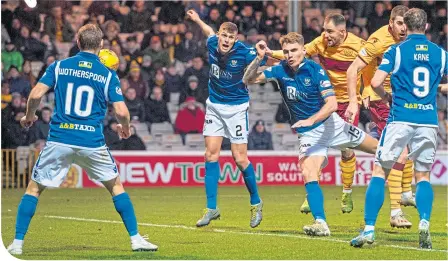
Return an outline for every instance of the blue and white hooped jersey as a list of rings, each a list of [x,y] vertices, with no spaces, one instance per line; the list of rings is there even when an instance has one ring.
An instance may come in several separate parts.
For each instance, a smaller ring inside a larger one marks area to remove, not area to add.
[[[281,61],[279,65],[267,68],[264,72],[267,81],[276,81],[280,89],[281,94],[290,114],[290,124],[292,125],[298,121],[307,119],[318,112],[325,105],[325,98],[336,95],[325,70],[322,67],[313,61],[305,58],[296,72],[289,66],[285,60]],[[299,134],[313,129],[322,124],[325,120],[308,127],[302,127],[295,129]]]
[[[53,115],[50,124],[50,129],[48,137],[48,141],[52,141],[74,146],[92,148],[100,147],[105,145],[103,133],[103,120],[107,111],[108,102],[116,102],[123,101],[119,78],[114,71],[110,70],[101,63],[97,55],[85,52],[80,52],[76,56],[55,62],[48,67],[45,73],[39,81],[40,82],[54,89],[55,95],[55,106]]]
[[[417,34],[413,34],[408,36],[406,40],[399,44],[393,45],[385,53],[379,69],[388,73],[392,73],[391,77],[392,95],[392,107],[390,111],[388,122],[402,122],[414,125],[434,126],[438,126],[437,106],[436,102],[437,90],[443,75],[447,75],[448,71],[447,60],[447,52],[435,44],[427,40],[426,35]]]
[[[223,55],[218,50],[218,35],[211,35],[207,40],[206,44],[209,52],[209,59],[210,67],[208,87],[209,89],[209,98],[212,103],[231,105],[237,105],[245,103],[249,101],[249,95],[247,87],[242,81],[246,66],[250,64],[255,59],[257,55],[255,48],[247,46],[247,45],[239,41],[235,42],[233,47],[227,54]],[[268,57],[261,63],[264,64]]]

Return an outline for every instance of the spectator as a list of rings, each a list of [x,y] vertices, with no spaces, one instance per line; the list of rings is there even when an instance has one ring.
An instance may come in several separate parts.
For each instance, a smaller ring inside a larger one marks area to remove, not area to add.
[[[175,132],[182,135],[184,140],[185,135],[191,133],[202,133],[205,117],[205,113],[202,104],[197,102],[194,97],[188,97],[185,102],[180,105],[180,108],[176,118],[175,125]]]
[[[135,36],[131,36],[129,37],[128,37],[126,42],[126,46],[122,52],[124,57],[127,62],[136,61],[140,64],[142,64],[143,60],[143,55],[140,49],[140,47]]]
[[[111,2],[108,8],[107,7],[104,13],[105,19],[105,21],[112,20],[117,22],[122,29],[124,25],[125,25],[127,16],[123,14],[121,10],[119,1],[114,0],[116,1],[111,1]]]
[[[204,95],[204,90],[200,88],[198,88],[199,84],[198,79],[195,75],[191,75],[188,79],[187,81],[187,85],[183,90],[180,95],[179,100],[179,104],[181,104],[185,102],[188,96],[189,97],[194,97],[196,101],[202,103],[204,106],[207,98],[205,94]]]
[[[249,45],[254,46],[258,41],[258,34],[259,36],[257,29],[253,28],[252,30],[251,28],[247,34],[246,43]]]
[[[17,112],[14,116],[13,121],[6,124],[3,123],[2,126],[6,125],[2,132],[2,148],[10,148],[14,149],[20,146],[26,146],[30,145],[29,129],[21,127],[20,123],[20,119],[25,116],[24,110]]]
[[[282,49],[279,41],[281,36],[281,33],[279,32],[275,32],[272,34],[272,38],[268,41],[268,45],[271,50],[280,50]]]
[[[12,96],[10,92],[9,83],[8,81],[2,81],[1,92],[1,102],[2,118],[3,121],[3,110],[9,106],[12,100]]]
[[[8,80],[10,87],[11,94],[12,93],[16,92],[18,93],[22,96],[26,98],[27,98],[31,90],[31,87],[30,82],[20,75],[19,71],[18,71],[17,67],[13,66],[11,66],[8,72]]]
[[[439,8],[437,11],[437,16],[434,21],[434,24],[432,25],[433,29],[435,32],[439,32],[443,30],[444,25],[447,24],[447,13],[446,4],[444,8]]]
[[[39,13],[36,8],[31,8],[23,2],[22,2],[20,6],[15,9],[14,13],[14,17],[20,20],[22,24],[27,25],[31,30],[32,31],[38,32],[40,30],[41,22],[39,15]]]
[[[275,14],[276,10],[276,6],[272,3],[269,3],[266,7],[265,13],[263,14],[260,25],[261,32],[268,35],[283,29],[282,24],[279,18]]]
[[[169,101],[169,95],[171,93],[179,93],[183,88],[182,78],[177,74],[175,65],[171,64],[168,68],[164,78],[165,78],[165,93],[167,93],[168,97],[168,99],[164,99],[168,101]]]
[[[19,112],[21,112],[26,110],[26,104],[19,93],[11,93],[12,97],[11,103],[3,110],[2,111],[2,120],[4,120],[4,122],[10,122],[14,120],[15,115]]]
[[[141,75],[141,71],[140,67],[136,61],[132,61],[134,62],[131,62],[129,74],[128,79],[130,88],[134,88],[136,92],[136,95],[141,98],[144,99],[148,96],[149,89],[148,84],[148,82],[144,81]]]
[[[60,42],[70,42],[74,39],[75,32],[73,29],[71,24],[67,21],[65,19],[63,15],[62,9],[60,6],[56,6],[51,9],[51,15],[47,16],[44,23],[44,29],[45,33],[49,35],[51,39]]]
[[[205,20],[207,21],[206,23],[211,27],[212,27],[215,32],[218,31],[219,27],[220,26],[222,22],[220,16],[220,14],[218,8],[211,8],[208,15],[208,19]]]
[[[135,0],[133,7],[131,11],[128,15],[128,19],[126,25],[126,32],[131,33],[138,31],[143,32],[146,30],[148,30],[153,27],[153,23],[151,19],[152,13],[151,11],[146,8],[145,3],[144,1],[140,0],[136,1]]]
[[[310,22],[310,23],[309,27],[304,30],[303,35],[305,43],[311,42],[313,40],[321,34],[322,30],[322,28],[317,18],[312,18]]]
[[[19,19],[15,18],[12,20],[11,27],[6,27],[7,31],[11,41],[14,42],[20,36],[20,32],[22,27],[22,25]],[[2,21],[4,21],[5,17],[2,17]]]
[[[171,122],[166,102],[163,99],[163,95],[162,88],[161,88],[157,86],[153,88],[152,92],[151,99],[147,100],[146,105],[145,103],[146,111],[146,121],[150,123],[160,123],[167,122],[171,123]]]
[[[109,49],[116,53],[117,56],[119,57],[123,56],[122,53],[122,49],[120,44],[119,44],[115,41],[113,41],[113,45],[112,43]]]
[[[374,33],[377,30],[383,26],[388,24],[389,20],[389,17],[385,11],[386,11],[385,6],[383,2],[376,2],[374,12],[369,15],[367,19],[367,23],[366,27],[369,33],[370,34]]]
[[[275,121],[278,123],[289,123],[290,117],[289,111],[284,102],[283,102],[279,104],[278,107],[275,117]]]
[[[104,128],[103,134],[105,139],[106,144],[110,150],[122,150],[123,145],[121,140],[117,132],[117,122],[114,118],[114,120],[110,121],[108,125]]]
[[[45,140],[47,139],[50,126],[49,124],[51,120],[51,116],[52,112],[50,108],[48,107],[44,107],[41,111],[41,119],[35,122],[34,126],[33,124],[32,130],[30,134],[30,140],[33,144],[36,140]]]
[[[248,149],[251,150],[273,150],[273,146],[272,137],[271,133],[266,131],[265,126],[265,124],[263,120],[258,120],[254,126],[253,126],[252,130],[249,134],[248,139]]]
[[[20,71],[22,71],[22,65],[24,60],[22,54],[18,51],[16,49],[14,43],[10,42],[6,42],[6,47],[4,51],[2,51],[1,60],[3,64],[3,72],[7,72],[9,70],[10,66],[15,66]]]
[[[4,49],[7,42],[11,42],[11,38],[10,38],[8,33],[6,29],[4,24],[1,24],[1,47],[2,51]]]
[[[225,16],[223,20],[223,22],[230,22],[235,23],[235,18],[236,20],[235,13],[232,8],[227,8],[225,12]]]
[[[243,10],[241,12],[242,15],[241,18],[239,25],[239,31],[243,32],[247,32],[251,29],[256,27],[256,22],[252,5],[249,3],[245,3]]]
[[[116,44],[120,45],[121,48],[122,46],[122,44],[119,37],[120,29],[120,27],[118,23],[112,20],[111,20],[104,22],[104,39],[108,40],[108,41],[110,44],[112,46]]]
[[[193,39],[193,33],[189,31],[187,32],[186,32],[185,36],[181,43],[176,48],[175,54],[175,58],[185,63],[191,60],[197,55],[199,54],[199,47],[198,42]]]
[[[204,66],[203,58],[199,55],[197,55],[192,61],[192,67],[188,68],[185,72],[183,76],[183,82],[185,83],[184,86],[188,85],[187,84],[187,81],[190,76],[194,75],[198,78],[199,82],[199,88],[204,89],[202,90],[207,90],[208,87],[209,73],[208,67]]]
[[[41,42],[36,39],[31,37],[29,28],[27,26],[23,26],[20,31],[20,36],[16,38],[15,44],[18,49],[22,54],[24,59],[26,60],[39,61],[43,60],[45,54],[46,46]]]
[[[166,24],[173,24],[173,25],[177,24],[182,23],[185,16],[185,8],[181,1],[167,1],[162,3],[161,9],[158,16],[158,20],[163,23]]]
[[[150,46],[143,51],[143,54],[151,56],[152,64],[155,69],[156,69],[168,66],[170,62],[170,59],[168,51],[162,48],[162,46],[161,41],[159,36],[153,36],[150,42]]]
[[[44,59],[45,59],[49,56],[53,56],[57,57],[59,54],[56,46],[54,42],[54,40],[53,42],[48,34],[42,34],[41,38],[41,42],[46,46],[46,50],[44,55]]]
[[[27,60],[23,63],[23,73],[22,71],[23,76],[30,84],[31,88],[33,88],[35,86],[36,82],[36,78],[32,73],[32,71],[31,62]]]
[[[147,55],[144,55],[143,58],[142,67],[141,65],[142,76],[143,76],[145,81],[149,82],[154,80],[156,72],[152,65],[152,60],[151,56]]]
[[[39,71],[37,79],[39,80],[43,75],[46,71],[46,70],[48,67],[49,66],[56,60],[54,56],[48,56],[46,59],[46,61],[44,65],[44,67],[43,65],[40,71]]]
[[[175,58],[176,43],[175,42],[175,34],[174,34],[170,32],[166,34],[165,34],[163,42],[163,48],[168,51],[169,56],[170,60],[170,63],[173,63]]]
[[[133,126],[130,127],[131,132],[131,136],[127,139],[122,140],[122,150],[146,150],[146,146],[145,145],[139,136],[137,136],[135,127]]]
[[[130,115],[131,122],[136,123],[143,122],[145,119],[145,107],[143,102],[140,97],[141,96],[137,96],[137,91],[133,88],[131,87],[126,90],[125,95],[125,103],[128,108]]]
[[[129,72],[129,68],[128,64],[123,56],[122,56],[120,57],[119,58],[119,66],[116,72],[119,78],[121,79],[127,77]]]
[[[126,93],[126,92],[129,88],[129,81],[125,78],[124,78],[120,80],[120,87],[122,91],[122,93]]]
[[[439,38],[438,45],[440,46],[446,51],[448,47],[447,42],[448,35],[447,37],[448,30],[448,26],[446,23],[443,27],[443,31],[439,33]]]

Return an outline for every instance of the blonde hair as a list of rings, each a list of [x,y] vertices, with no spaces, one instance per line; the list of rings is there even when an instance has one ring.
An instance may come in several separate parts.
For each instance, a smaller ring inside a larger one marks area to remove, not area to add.
[[[297,43],[300,45],[304,45],[304,40],[303,36],[295,32],[290,32],[286,35],[283,35],[280,39],[280,43],[283,47],[283,44],[290,44]]]
[[[226,22],[222,23],[219,29],[219,31],[226,31],[230,33],[234,33],[237,34],[238,32],[238,28],[235,23],[229,22]]]

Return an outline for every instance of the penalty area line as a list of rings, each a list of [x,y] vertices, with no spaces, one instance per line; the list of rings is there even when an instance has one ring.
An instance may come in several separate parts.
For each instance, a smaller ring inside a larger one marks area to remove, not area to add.
[[[282,237],[295,238],[309,240],[316,240],[349,244],[349,241],[344,240],[325,237],[312,237],[290,234],[283,234],[263,232],[251,232],[235,231],[223,229],[206,230],[218,233],[223,233],[245,235],[267,236],[278,237]],[[95,219],[88,218],[70,217],[63,216],[45,215],[44,217],[52,219],[70,220],[84,222],[108,223],[115,224],[123,224],[122,221]],[[182,225],[168,225],[164,224],[142,223],[138,223],[139,226],[157,227],[166,228],[176,228],[188,230],[206,231],[199,228]],[[422,249],[414,247],[401,246],[397,245],[381,244],[378,246],[391,248],[411,250],[429,252],[441,252],[448,253],[448,250],[438,249]]]

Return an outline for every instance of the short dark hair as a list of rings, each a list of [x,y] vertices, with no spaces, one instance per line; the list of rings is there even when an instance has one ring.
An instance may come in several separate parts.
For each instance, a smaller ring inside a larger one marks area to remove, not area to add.
[[[92,24],[87,24],[83,26],[78,30],[78,34],[79,48],[82,50],[97,50],[101,48],[101,42],[103,37],[103,33],[99,26]]]
[[[43,107],[41,111],[42,111],[46,110],[51,112],[52,111],[50,107],[46,106],[44,107]]]
[[[409,8],[403,5],[397,5],[392,9],[390,19],[393,20],[398,16],[400,16],[404,17],[404,15],[409,9]]]
[[[404,14],[404,23],[406,24],[407,28],[409,31],[420,32],[425,32],[427,20],[427,15],[425,11],[421,9],[417,8],[412,8]]]
[[[342,25],[346,26],[346,21],[344,16],[340,14],[336,13],[331,13],[325,17],[325,22],[329,22],[331,21],[335,26]]]

